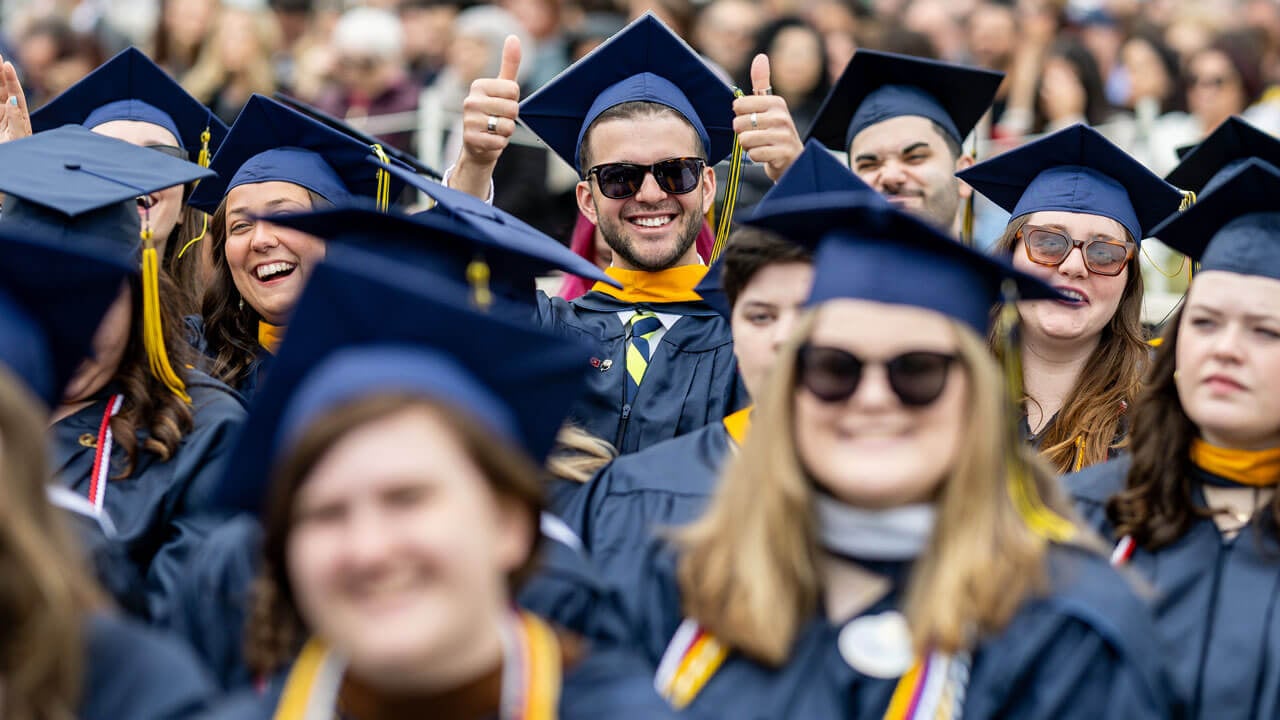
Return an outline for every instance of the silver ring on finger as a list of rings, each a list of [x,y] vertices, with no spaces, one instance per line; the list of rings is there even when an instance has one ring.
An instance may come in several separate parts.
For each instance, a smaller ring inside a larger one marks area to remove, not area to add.
[[[750,121],[752,129],[758,128],[758,113],[753,111],[750,115]]]
[[[767,87],[753,90],[753,95],[764,96],[773,95],[773,90],[771,86]]]
[[[498,117],[490,114],[487,118],[487,122],[486,129],[488,133],[496,133],[497,131]]]

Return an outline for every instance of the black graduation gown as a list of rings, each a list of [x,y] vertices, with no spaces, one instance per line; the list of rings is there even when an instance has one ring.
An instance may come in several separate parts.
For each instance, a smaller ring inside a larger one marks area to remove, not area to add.
[[[193,426],[168,461],[140,448],[147,430],[139,429],[139,450],[133,473],[126,479],[112,479],[107,485],[103,508],[118,530],[113,542],[121,544],[145,584],[148,620],[162,625],[167,617],[169,603],[189,554],[221,519],[206,513],[215,486],[221,482],[236,435],[246,416],[238,397],[224,385],[198,371],[187,372],[187,392],[192,397]],[[112,388],[108,388],[90,405],[56,423],[51,429],[56,482],[82,496],[88,496],[96,443],[82,444],[81,438],[96,439]],[[115,475],[127,460],[118,443],[111,454],[111,474]]]
[[[104,614],[93,614],[86,620],[87,650],[85,673],[77,717],[81,720],[188,720],[212,705],[216,698],[216,690],[201,666],[182,644],[139,623]]]
[[[609,579],[626,570],[624,560],[647,543],[654,529],[688,523],[702,513],[718,481],[719,473],[734,444],[723,422],[715,422],[682,436],[665,441],[630,455],[621,456],[599,471],[589,483],[581,486],[566,506],[564,516],[567,523],[582,540],[584,548]]]
[[[1050,593],[1026,602],[1003,631],[980,642],[974,654],[962,712],[965,718],[1080,718],[1170,718],[1169,691],[1152,639],[1151,622],[1141,602],[1104,558],[1073,548],[1054,546],[1049,555]],[[842,626],[816,616],[801,629],[787,664],[777,670],[732,653],[687,708],[698,717],[774,720],[782,718],[883,718],[899,678],[878,678],[856,671],[843,657],[839,642]],[[634,557],[635,582],[623,592],[634,641],[655,668],[683,619],[678,586],[675,580],[676,555],[658,540]],[[903,592],[902,583],[895,583],[893,592],[858,616],[868,617],[898,608]],[[907,577],[906,567],[892,574]]]
[[[1262,522],[1256,518],[1233,539],[1225,539],[1211,519],[1197,520],[1182,538],[1154,553],[1136,547],[1127,565],[1154,588],[1151,605],[1159,633],[1161,656],[1169,661],[1176,691],[1189,717],[1218,719],[1280,717],[1280,607],[1280,547],[1274,530],[1265,530]],[[1123,458],[1066,477],[1066,483],[1085,519],[1111,542],[1118,541],[1105,515],[1105,502],[1124,487],[1131,459]],[[1203,503],[1201,476],[1190,479],[1197,502]]]
[[[263,532],[257,521],[249,516],[239,516],[214,530],[191,558],[178,588],[171,624],[209,668],[223,688],[236,689],[255,680],[244,662],[243,644],[252,584],[258,572]],[[602,582],[594,565],[579,550],[544,535],[539,567],[516,597],[518,605],[556,624],[603,646],[619,644],[626,635],[616,590]]]
[[[654,691],[647,665],[633,654],[614,649],[593,650],[573,666],[565,670],[562,682],[558,712],[559,720],[665,720],[677,716]],[[280,701],[287,675],[286,671],[272,679],[263,693],[247,690],[241,691],[208,714],[199,716],[203,720],[272,720]]]
[[[745,405],[748,397],[738,377],[729,323],[705,302],[680,302],[639,305],[623,302],[603,293],[591,291],[571,302],[537,293],[537,322],[546,329],[585,339],[598,349],[592,357],[583,359],[595,369],[588,372],[588,387],[568,418],[587,432],[613,443],[620,453],[631,453],[714,422]],[[616,313],[639,307],[683,316],[663,336],[657,348],[653,348],[649,365],[634,403],[624,404],[627,374],[625,365],[626,329]],[[519,363],[518,356],[505,360]]]

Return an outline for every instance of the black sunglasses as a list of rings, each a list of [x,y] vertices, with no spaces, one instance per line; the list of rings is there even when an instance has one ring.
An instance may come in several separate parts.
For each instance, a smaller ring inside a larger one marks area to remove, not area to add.
[[[945,389],[950,367],[958,359],[956,355],[929,351],[909,351],[883,361],[870,362],[842,349],[805,344],[798,350],[798,374],[800,383],[819,400],[829,403],[844,402],[856,392],[862,378],[864,366],[868,364],[882,364],[886,369],[889,386],[904,406],[917,408],[929,405],[936,401]]]
[[[687,194],[698,186],[705,163],[703,159],[695,157],[680,157],[661,161],[648,165],[621,162],[603,164],[592,167],[587,174],[588,178],[594,175],[601,193],[610,199],[625,199],[633,196],[639,191],[647,174],[651,173],[660,188],[667,194]]]
[[[142,147],[160,152],[166,155],[183,160],[189,160],[188,152],[185,148],[162,144],[149,144]]]

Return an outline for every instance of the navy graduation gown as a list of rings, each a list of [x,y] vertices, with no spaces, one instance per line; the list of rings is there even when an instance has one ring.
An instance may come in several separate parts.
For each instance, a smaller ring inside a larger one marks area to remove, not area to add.
[[[153,720],[187,720],[211,705],[217,695],[214,686],[197,661],[181,643],[135,622],[103,614],[95,614],[86,619],[87,649],[85,673],[77,717],[81,720],[120,720],[126,718]]]
[[[630,453],[689,432],[720,419],[746,404],[746,393],[738,377],[729,323],[704,302],[681,302],[635,305],[593,290],[571,302],[537,293],[537,322],[546,329],[582,338],[597,348],[594,356],[583,360],[595,369],[589,372],[588,388],[568,419],[593,435],[613,443],[620,453]],[[626,329],[616,313],[639,308],[682,316],[652,350],[649,365],[635,401],[629,405],[624,403],[627,373],[625,363]],[[506,360],[519,363],[518,356]]]
[[[980,642],[974,654],[963,709],[966,718],[1169,718],[1169,690],[1152,640],[1151,622],[1142,603],[1104,559],[1074,548],[1054,546],[1049,555],[1050,593],[1026,602],[1003,631]],[[779,718],[882,718],[899,680],[863,675],[844,660],[839,647],[840,626],[816,616],[801,629],[788,662],[781,668],[771,668],[732,653],[690,705],[688,711],[698,716],[773,720]],[[634,640],[649,662],[656,666],[683,619],[678,587],[675,580],[676,556],[669,548],[655,541],[636,565],[635,584],[623,593]],[[898,608],[904,587],[896,583],[890,594],[860,614],[860,618]]]
[[[626,572],[627,561],[646,545],[655,528],[684,524],[701,515],[718,481],[719,473],[734,444],[723,422],[714,422],[687,434],[657,444],[630,455],[621,456],[600,470],[590,482],[580,487],[565,508],[565,520],[582,540],[584,548],[610,580],[613,573]]]
[[[189,561],[176,592],[172,626],[206,664],[223,688],[232,689],[247,685],[254,679],[244,662],[243,641],[250,605],[252,584],[258,572],[263,532],[255,518],[240,516],[215,529]],[[601,580],[594,565],[580,551],[545,535],[541,547],[540,565],[516,598],[519,606],[603,646],[617,645],[626,636],[616,591]]]
[[[564,670],[558,712],[559,720],[659,720],[674,719],[676,715],[654,691],[648,665],[633,654],[617,649],[592,649],[576,664]],[[270,720],[274,717],[288,674],[287,670],[272,679],[263,693],[247,690],[241,691],[208,714],[201,716],[202,720]]]
[[[163,624],[168,614],[168,606],[187,557],[219,520],[204,513],[216,484],[221,482],[237,433],[246,416],[239,398],[224,385],[197,371],[187,371],[187,392],[192,397],[193,426],[167,462],[141,448],[147,431],[140,427],[137,460],[130,477],[108,481],[103,506],[119,532],[111,542],[120,543],[145,584],[148,619]],[[56,482],[82,496],[88,496],[96,443],[81,443],[81,437],[96,438],[110,395],[105,391],[90,405],[56,423],[51,429]],[[111,456],[111,475],[115,475],[127,460],[118,443]]]
[[[1224,538],[1211,518],[1196,520],[1183,538],[1153,553],[1136,547],[1127,565],[1154,588],[1151,605],[1159,633],[1161,655],[1169,662],[1177,694],[1187,710],[1187,717],[1218,719],[1280,717],[1280,618],[1276,602],[1280,595],[1280,543],[1260,514],[1233,539]],[[1117,540],[1104,512],[1107,500],[1124,488],[1131,460],[1125,457],[1067,477],[1066,483],[1087,521],[1113,543]],[[1197,504],[1203,504],[1202,477],[1190,479]]]

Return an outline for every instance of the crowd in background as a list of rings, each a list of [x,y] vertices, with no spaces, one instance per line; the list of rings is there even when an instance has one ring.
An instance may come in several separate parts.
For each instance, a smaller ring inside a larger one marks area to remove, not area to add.
[[[126,45],[140,46],[229,124],[252,93],[285,93],[350,121],[442,170],[457,156],[461,104],[473,79],[496,75],[504,36],[516,34],[526,48],[518,79],[526,96],[644,11],[653,11],[740,87],[749,87],[748,66],[756,52],[770,55],[774,91],[785,98],[803,137],[828,88],[857,48],[864,47],[975,65],[1008,73],[992,112],[975,133],[978,159],[1017,145],[1027,138],[1085,120],[1161,175],[1174,167],[1177,148],[1197,142],[1233,113],[1266,130],[1280,133],[1280,3],[1273,0],[695,0],[499,0],[488,4],[459,0],[227,0],[6,0],[0,20],[0,53],[17,63],[33,110]],[[567,242],[575,219],[572,171],[560,165],[529,135],[519,134],[496,173],[497,204]],[[979,207],[979,239],[1006,220],[989,207]],[[747,172],[740,206],[750,206],[764,174]]]

